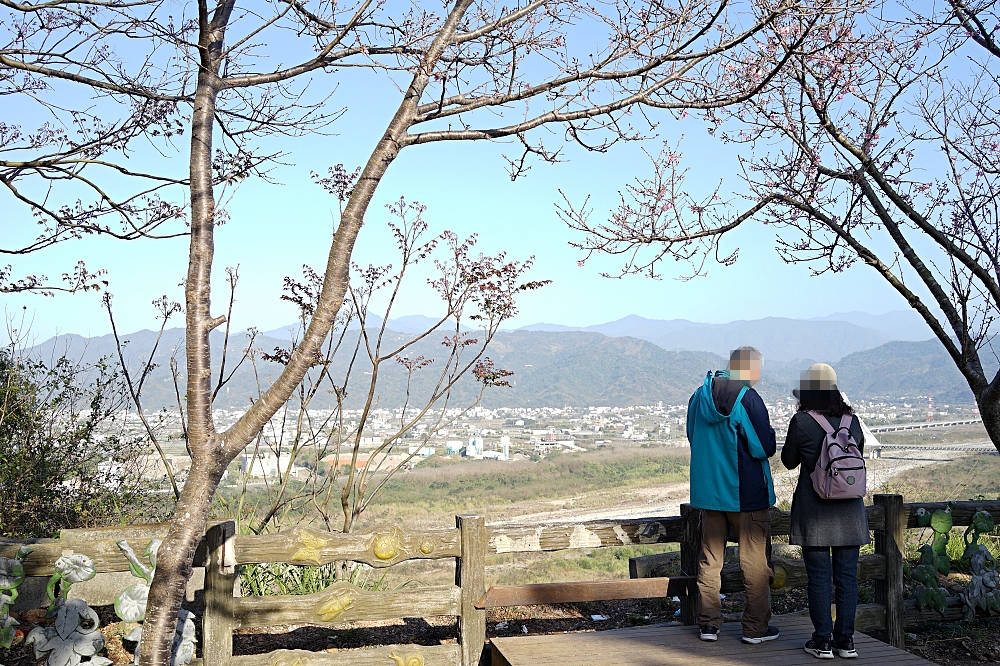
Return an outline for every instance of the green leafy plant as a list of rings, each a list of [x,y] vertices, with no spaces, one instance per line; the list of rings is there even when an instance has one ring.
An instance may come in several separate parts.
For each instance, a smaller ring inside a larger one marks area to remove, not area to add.
[[[240,568],[240,583],[243,594],[249,596],[304,595],[320,592],[338,581],[338,563],[317,566],[309,565],[296,565],[284,563],[244,564]],[[369,577],[370,569],[359,565],[351,566],[346,581],[356,587],[369,591],[382,591],[389,588],[385,580],[387,569],[376,578]]]
[[[112,660],[96,655],[104,646],[104,638],[99,631],[100,623],[96,612],[80,599],[67,599],[71,585],[93,578],[96,572],[93,561],[85,555],[74,554],[60,557],[55,563],[55,573],[50,577],[46,590],[50,603],[46,617],[55,620],[52,626],[34,628],[25,639],[25,645],[33,645],[36,660],[45,659],[46,666],[77,666],[87,657],[89,666],[111,666]]]
[[[77,528],[159,518],[168,508],[165,502],[153,493],[141,476],[146,444],[129,429],[130,424],[119,417],[125,404],[121,374],[102,360],[94,364],[76,363],[65,357],[46,365],[21,350],[0,347],[0,498],[0,537],[54,537],[62,528]]]
[[[0,557],[0,647],[8,649],[12,646],[16,633],[17,621],[8,614],[9,609],[18,597],[17,587],[26,579],[22,560],[33,551],[27,546],[22,545],[13,558]]]
[[[116,614],[124,621],[140,623],[144,621],[150,586],[155,572],[158,549],[162,540],[152,539],[142,554],[148,561],[148,565],[142,561],[125,539],[117,542],[129,563],[129,571],[141,581],[128,587],[117,596],[114,605]],[[172,645],[171,666],[182,666],[191,662],[195,655],[196,637],[195,633],[194,614],[182,609],[179,613]],[[137,644],[134,653],[134,663],[138,665],[143,627],[139,626],[123,637]]]

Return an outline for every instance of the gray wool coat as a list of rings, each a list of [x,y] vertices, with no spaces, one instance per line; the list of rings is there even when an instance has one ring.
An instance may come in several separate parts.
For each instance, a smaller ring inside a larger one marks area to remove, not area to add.
[[[791,511],[790,544],[805,546],[858,546],[870,543],[870,536],[863,499],[829,500],[820,498],[813,488],[810,476],[819,458],[820,447],[825,437],[825,432],[809,413],[797,412],[790,421],[788,432],[781,453],[781,461],[787,469],[800,468],[798,483],[793,497]],[[864,438],[858,418],[854,415],[850,428],[851,434],[863,452]],[[833,427],[839,427],[840,417],[827,417]]]

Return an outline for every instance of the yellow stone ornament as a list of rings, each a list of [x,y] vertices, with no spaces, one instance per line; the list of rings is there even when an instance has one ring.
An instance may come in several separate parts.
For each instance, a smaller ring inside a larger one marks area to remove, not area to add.
[[[351,591],[344,589],[340,589],[333,592],[331,598],[317,607],[316,612],[324,622],[331,622],[339,616],[346,610],[352,607],[355,600],[355,596]]]
[[[393,559],[398,555],[401,543],[400,533],[398,529],[393,529],[390,533],[377,535],[374,540],[372,547],[374,555],[379,559],[384,561]]]
[[[298,540],[302,545],[292,556],[292,562],[309,562],[317,565],[321,563],[321,559],[319,549],[327,545],[329,541],[314,536],[308,532],[302,531],[298,533]]]
[[[783,566],[778,565],[774,567],[774,572],[773,581],[770,585],[771,589],[780,589],[785,586],[787,579],[787,573]]]
[[[393,660],[397,666],[424,666],[424,661],[422,656],[417,654],[410,655],[409,657],[404,658],[396,655],[394,651],[389,653],[389,658]]]
[[[283,660],[280,656],[276,656],[270,661],[270,666],[311,666],[311,663],[309,659],[305,657],[297,657],[289,661]]]

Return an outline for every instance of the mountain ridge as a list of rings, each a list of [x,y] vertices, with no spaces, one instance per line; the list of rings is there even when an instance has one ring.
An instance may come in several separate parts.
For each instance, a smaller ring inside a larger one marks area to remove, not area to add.
[[[534,324],[517,330],[564,332],[577,331],[598,332],[612,337],[629,336],[644,339],[670,351],[705,351],[728,357],[730,351],[738,346],[749,345],[759,348],[767,359],[787,362],[802,358],[819,358],[831,363],[856,351],[874,348],[893,339],[878,330],[860,325],[863,313],[849,313],[856,322],[832,319],[812,320],[770,317],[753,320],[738,320],[721,324],[699,323],[684,319],[655,320],[633,315],[614,321],[585,327],[571,327],[555,324]],[[898,328],[900,315],[892,313],[874,316],[876,322],[888,323]]]
[[[705,351],[670,351],[638,337],[606,335],[590,331],[532,331],[522,329],[499,332],[486,354],[498,367],[513,370],[511,389],[492,389],[484,395],[484,406],[626,406],[659,402],[684,405],[707,371],[726,366],[726,356]],[[840,359],[805,356],[786,361],[765,358],[762,380],[757,388],[766,400],[788,399],[802,369],[818,359],[834,363],[843,389],[856,399],[894,398],[932,394],[941,401],[971,403],[971,393],[938,340],[921,341],[891,341],[870,349],[855,351]],[[151,409],[172,408],[177,404],[169,368],[171,355],[183,359],[183,328],[165,330],[153,362],[156,366],[146,384],[144,406]],[[279,364],[266,361],[257,353],[256,370],[246,361],[219,395],[218,408],[244,408],[257,394],[257,376],[264,390],[283,368]],[[34,347],[32,353],[43,359],[54,359],[65,353],[91,363],[104,356],[116,361],[113,336],[88,338],[66,333]],[[413,375],[410,397],[417,400],[433,389],[445,351],[440,344],[444,331],[419,342],[409,352],[411,358],[420,355],[438,362]],[[407,378],[401,364],[390,361],[382,367],[376,392],[381,405],[398,406],[407,398]],[[129,341],[125,349],[127,362],[134,370],[149,357],[158,332],[145,329],[122,337]],[[370,377],[370,364],[363,360],[354,365],[347,401],[351,408],[367,393],[366,377]],[[231,336],[226,367],[235,369],[249,340],[245,332]],[[457,385],[452,405],[474,400],[479,386],[468,376]],[[264,353],[287,346],[287,341],[260,334],[253,345]],[[222,332],[212,334],[212,361],[217,373],[221,358]],[[413,338],[413,334],[386,331],[386,345],[400,345]],[[347,360],[336,358],[330,370],[338,377],[347,371]],[[332,407],[332,393],[321,391],[313,405]]]

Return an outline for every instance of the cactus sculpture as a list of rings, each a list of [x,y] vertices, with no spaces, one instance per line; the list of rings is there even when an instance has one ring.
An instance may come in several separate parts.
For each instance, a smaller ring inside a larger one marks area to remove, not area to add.
[[[78,666],[86,656],[88,666],[110,666],[112,660],[96,655],[104,646],[104,639],[99,630],[99,620],[97,614],[82,599],[67,599],[70,585],[93,578],[96,572],[93,561],[85,555],[75,554],[61,557],[55,562],[55,571],[46,588],[50,603],[47,616],[55,620],[52,626],[34,628],[25,639],[25,645],[33,645],[36,659],[45,659],[46,666]]]
[[[988,611],[992,614],[1000,613],[1000,580],[998,576],[996,560],[985,546],[978,543],[980,534],[993,531],[995,524],[992,515],[985,511],[979,511],[974,516],[963,537],[966,545],[963,557],[969,558],[972,571],[971,581],[964,591],[959,595],[965,607],[964,620],[969,621],[973,620],[977,609]]]
[[[936,510],[932,513],[923,508],[916,510],[917,526],[932,528],[934,535],[930,544],[924,544],[918,549],[921,555],[919,565],[912,570],[911,578],[919,584],[913,589],[918,609],[931,608],[943,614],[946,607],[946,593],[938,584],[938,574],[948,575],[951,563],[947,551],[950,531],[953,525],[951,510],[955,505],[950,502],[948,508]],[[993,517],[988,511],[978,511],[973,517],[963,536],[965,547],[962,558],[969,560],[973,573],[972,580],[964,592],[959,595],[965,607],[964,620],[973,620],[977,608],[995,613],[1000,611],[1000,592],[995,560],[986,547],[978,543],[980,536],[993,530],[995,525]]]
[[[949,533],[953,525],[951,511],[954,505],[950,502],[948,508],[936,510],[932,513],[923,508],[919,508],[916,513],[917,525],[923,527],[931,527],[934,535],[930,544],[924,544],[918,549],[921,554],[919,564],[912,571],[911,578],[918,583],[914,590],[917,607],[921,610],[928,608],[933,609],[943,614],[947,603],[947,593],[938,585],[938,574],[947,575],[950,571],[950,559],[947,553],[947,546],[949,539]]]
[[[979,510],[973,517],[963,536],[966,547],[962,558],[970,558],[978,549],[978,541],[981,535],[993,531],[995,524],[993,517],[990,513],[984,510]]]
[[[9,609],[18,597],[17,587],[25,580],[23,561],[27,555],[31,553],[32,549],[26,546],[21,546],[13,558],[0,557],[0,648],[9,649],[12,645],[16,635],[16,629],[18,622],[8,614]]]
[[[114,606],[116,613],[123,621],[141,623],[144,619],[150,584],[155,572],[157,551],[162,541],[153,539],[142,554],[148,559],[148,566],[138,557],[126,540],[117,541],[117,544],[129,562],[129,567],[132,574],[141,580],[127,588],[117,596]],[[190,663],[195,655],[195,634],[194,615],[188,611],[180,610],[172,646],[171,666],[183,666]],[[142,632],[142,627],[138,626],[123,638],[137,643],[134,655],[134,663],[138,665]]]

